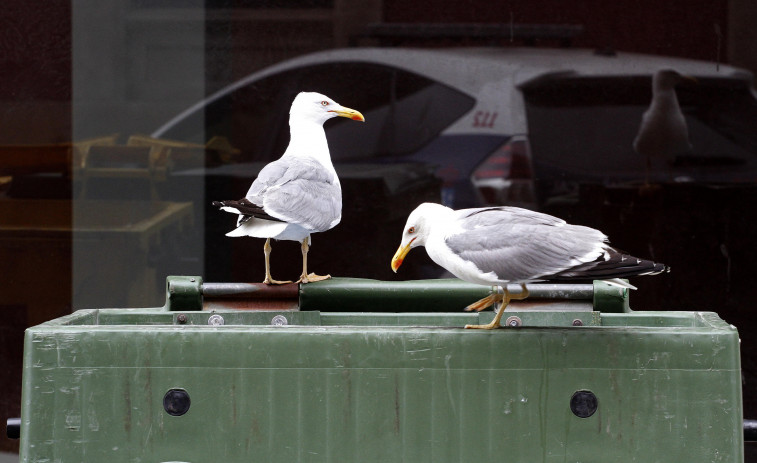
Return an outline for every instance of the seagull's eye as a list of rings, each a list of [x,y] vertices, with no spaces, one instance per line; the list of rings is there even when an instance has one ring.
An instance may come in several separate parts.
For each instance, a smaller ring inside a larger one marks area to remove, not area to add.
[[[410,234],[414,234],[416,230],[415,227],[411,227],[409,228],[408,228],[407,232]]]
[[[329,104],[329,102],[324,100],[324,101],[321,102],[321,105],[324,106],[328,106]]]

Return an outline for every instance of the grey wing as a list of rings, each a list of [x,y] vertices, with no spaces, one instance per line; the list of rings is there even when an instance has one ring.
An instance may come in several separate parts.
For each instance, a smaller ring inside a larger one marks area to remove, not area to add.
[[[336,225],[341,217],[341,189],[336,175],[314,160],[305,158],[283,158],[265,167],[248,193],[248,199],[254,202],[260,201],[264,209],[268,214],[290,223],[298,224],[311,231],[325,231]],[[255,195],[254,199],[249,197],[250,192]],[[256,187],[257,182],[261,188]]]
[[[284,176],[290,165],[283,157],[266,165],[259,173],[257,177],[250,187],[245,197],[247,199],[259,206],[263,207],[263,199],[268,189],[277,185]]]
[[[562,225],[567,223],[564,220],[550,215],[522,208],[505,206],[499,206],[497,207],[475,208],[458,210],[455,215],[456,220],[463,229],[472,229],[483,226],[496,226],[504,222],[512,224],[519,223],[534,225],[540,224],[547,225]]]
[[[581,226],[569,225],[560,219],[547,215],[515,208],[493,208],[458,218],[458,223],[464,232],[451,235],[446,238],[446,243],[450,249],[464,259],[472,262],[483,272],[494,272],[499,280],[508,281],[525,281],[556,273],[595,259],[602,253],[606,236],[597,230]]]

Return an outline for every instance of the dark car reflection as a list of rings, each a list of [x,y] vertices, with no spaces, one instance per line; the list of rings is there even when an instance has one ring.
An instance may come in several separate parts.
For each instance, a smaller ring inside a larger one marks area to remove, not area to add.
[[[357,128],[336,120],[325,124],[332,156],[345,191],[343,222],[336,229],[315,237],[322,253],[311,256],[334,275],[391,279],[388,261],[406,215],[421,201],[438,201],[455,208],[502,204],[549,210],[555,204],[576,203],[585,185],[622,186],[656,183],[729,184],[757,181],[757,106],[749,74],[735,68],[682,59],[629,54],[599,55],[589,50],[563,50],[506,48],[427,50],[394,48],[390,49],[344,49],[306,55],[260,71],[219,91],[153,132],[153,136],[202,144],[215,135],[227,138],[241,153],[235,163],[205,170],[207,200],[242,196],[261,166],[281,155],[288,142],[288,107],[295,94],[303,90],[320,91],[364,113],[367,123]],[[678,155],[669,165],[655,165],[650,177],[645,179],[645,159],[633,150],[632,143],[651,98],[651,75],[664,67],[697,77],[698,84],[677,87],[678,97],[688,125],[693,150]],[[233,224],[223,215],[206,214],[206,275],[212,279],[236,279],[250,272],[245,263],[255,245],[222,237]],[[420,258],[417,268],[403,269],[403,278],[434,276],[434,267]]]

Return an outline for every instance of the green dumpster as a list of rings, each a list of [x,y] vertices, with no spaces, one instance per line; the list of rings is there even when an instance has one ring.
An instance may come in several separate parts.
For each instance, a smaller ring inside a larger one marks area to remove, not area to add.
[[[600,284],[539,287],[532,307],[514,305],[506,314],[509,327],[488,332],[462,329],[463,324],[489,321],[494,313],[469,314],[454,308],[456,294],[487,290],[452,281],[392,283],[335,279],[296,290],[303,306],[314,310],[240,310],[205,301],[246,292],[244,287],[204,284],[199,277],[169,278],[166,306],[152,309],[86,309],[26,330],[20,450],[22,462],[183,462],[234,461],[269,462],[481,462],[499,461],[558,462],[743,462],[741,381],[738,332],[712,312],[633,312],[628,307],[628,292]],[[444,309],[436,312],[339,311],[340,300],[350,307],[380,305],[383,295],[386,304],[411,305],[410,300]]]

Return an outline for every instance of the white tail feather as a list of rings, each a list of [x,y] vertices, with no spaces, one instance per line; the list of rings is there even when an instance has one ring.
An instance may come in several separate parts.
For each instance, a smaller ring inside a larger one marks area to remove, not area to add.
[[[252,219],[226,234],[226,236],[231,237],[251,236],[252,237],[264,238],[275,237],[284,231],[288,224],[281,222],[275,222],[264,220]]]
[[[227,212],[241,215],[242,214],[238,209],[228,206],[224,206],[219,209]]]
[[[638,289],[637,288],[629,283],[621,279],[615,278],[616,279],[601,280],[611,285],[623,288],[634,290]]]

